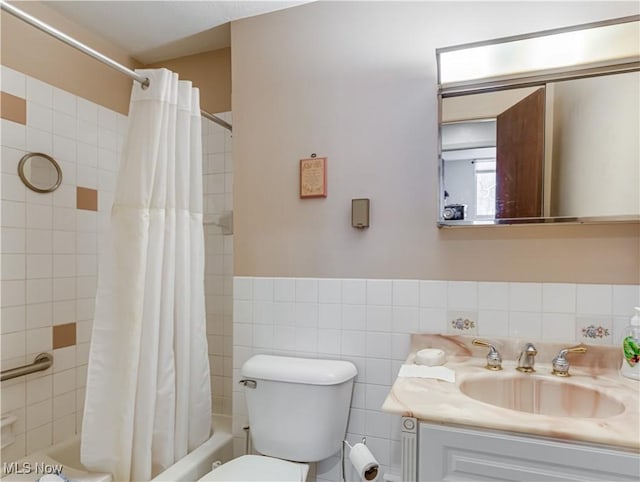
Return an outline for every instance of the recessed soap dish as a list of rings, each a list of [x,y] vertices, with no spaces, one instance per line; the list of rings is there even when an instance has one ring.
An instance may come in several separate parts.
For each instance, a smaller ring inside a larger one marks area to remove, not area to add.
[[[1,417],[0,422],[1,432],[0,436],[2,441],[0,447],[3,449],[13,443],[15,439],[15,435],[13,431],[13,426],[17,419],[16,415],[7,415]]]

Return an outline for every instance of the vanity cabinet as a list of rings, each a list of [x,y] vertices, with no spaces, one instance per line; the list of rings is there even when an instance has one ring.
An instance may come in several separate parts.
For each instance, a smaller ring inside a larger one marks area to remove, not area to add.
[[[444,425],[421,422],[418,426],[417,444],[417,480],[421,482],[432,481],[529,481],[533,482],[552,481],[640,481],[640,454],[608,447],[570,442],[548,438],[521,435],[513,433]]]

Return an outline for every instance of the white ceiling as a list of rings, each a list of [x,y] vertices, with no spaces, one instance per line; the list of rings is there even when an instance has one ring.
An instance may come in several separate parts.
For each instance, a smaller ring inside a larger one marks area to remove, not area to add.
[[[287,8],[308,2],[310,0],[294,1],[249,1],[245,0],[229,1],[127,1],[113,0],[111,1],[51,1],[46,4],[74,22],[96,33],[100,36],[123,49],[140,62],[146,64],[230,46],[230,21]]]

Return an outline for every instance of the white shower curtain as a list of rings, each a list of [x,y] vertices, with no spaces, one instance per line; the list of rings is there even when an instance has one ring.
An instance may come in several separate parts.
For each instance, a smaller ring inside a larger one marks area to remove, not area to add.
[[[96,307],[89,361],[81,442],[81,462],[91,470],[111,473],[116,481],[147,481],[209,438],[211,423],[211,400],[204,299],[204,239],[202,221],[202,150],[199,91],[167,69],[137,71],[151,80],[146,90],[136,83],[133,87],[129,114],[129,126],[122,154],[109,232],[100,258]]]

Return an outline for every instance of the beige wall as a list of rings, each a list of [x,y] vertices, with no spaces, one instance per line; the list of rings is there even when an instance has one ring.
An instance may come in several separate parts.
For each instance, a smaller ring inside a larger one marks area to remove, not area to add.
[[[435,48],[439,47],[638,13],[638,3],[568,3],[528,4],[522,2],[442,4],[432,2],[378,3],[320,2],[232,23],[232,58],[234,141],[235,275],[573,282],[636,283],[640,281],[640,225],[532,226],[437,229],[437,117]],[[298,196],[298,162],[312,153],[328,157],[328,198],[300,200]],[[363,232],[350,227],[351,198],[371,197],[371,227]]]
[[[179,74],[181,78],[191,80],[195,86],[200,88],[201,96],[201,108],[211,113],[227,112],[231,110],[231,48],[225,48],[169,60],[150,65],[150,68],[165,67]]]
[[[121,113],[127,114],[132,83],[130,78],[110,68],[3,11],[1,15],[1,42],[0,62],[13,69]],[[180,74],[181,78],[192,80],[201,91],[201,107],[211,113],[231,111],[231,57],[230,48],[226,48],[173,59],[144,67],[166,67]],[[12,2],[17,7],[132,69],[143,67],[140,62],[127,55],[124,51],[105,41],[86,29],[67,19],[42,2]]]
[[[3,11],[0,15],[1,21],[1,44],[0,61],[3,65],[41,80],[49,84],[121,113],[127,114],[132,81],[124,75],[110,68]],[[68,20],[42,2],[11,2],[19,8],[130,68],[135,68],[141,66],[124,52],[96,36],[91,32]]]

